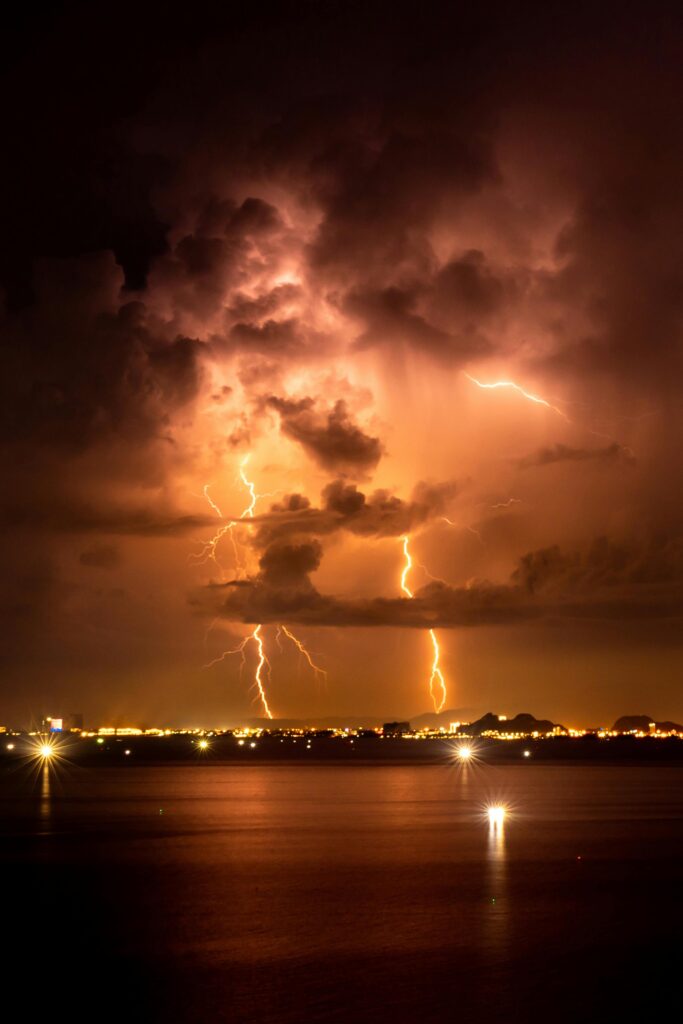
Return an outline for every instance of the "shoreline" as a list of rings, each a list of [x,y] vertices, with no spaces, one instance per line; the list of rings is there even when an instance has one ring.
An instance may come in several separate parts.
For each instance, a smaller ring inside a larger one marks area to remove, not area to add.
[[[535,765],[683,765],[683,739],[623,736],[600,739],[593,737],[504,740],[433,737],[417,739],[410,738],[324,737],[307,734],[297,736],[261,735],[238,736],[233,734],[208,735],[172,734],[161,736],[136,736],[96,738],[61,737],[53,742],[54,760],[84,767],[190,765],[298,764],[361,765],[443,764],[462,765],[457,748],[466,746],[472,750],[471,766],[523,764],[526,768]],[[27,760],[41,760],[35,737],[17,736],[11,750],[5,749],[0,753],[0,764],[10,767]]]

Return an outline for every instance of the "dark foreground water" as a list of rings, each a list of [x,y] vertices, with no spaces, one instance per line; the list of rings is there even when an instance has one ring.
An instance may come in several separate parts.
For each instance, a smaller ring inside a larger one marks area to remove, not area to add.
[[[3,931],[3,998],[15,993],[26,1001],[25,1019],[77,1020],[283,1022],[334,1021],[577,1021],[650,1020],[664,1009],[678,1017],[682,1003],[683,847],[683,768],[520,766],[506,767],[277,765],[81,769],[31,785],[19,771],[0,776]],[[502,830],[492,831],[482,811],[488,802],[503,800],[511,812]]]

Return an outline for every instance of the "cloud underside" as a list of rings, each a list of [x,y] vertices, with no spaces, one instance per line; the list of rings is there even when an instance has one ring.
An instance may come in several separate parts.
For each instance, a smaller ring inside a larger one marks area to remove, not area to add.
[[[260,573],[255,578],[208,586],[195,596],[195,604],[205,613],[247,623],[287,621],[317,626],[391,626],[413,628],[449,628],[482,625],[503,625],[553,619],[633,620],[678,619],[683,613],[683,543],[658,539],[646,545],[616,544],[601,536],[583,551],[566,553],[556,546],[531,552],[520,559],[508,582],[501,585],[475,580],[466,587],[454,588],[442,581],[431,582],[416,592],[414,597],[345,599],[319,593],[309,577],[320,565],[323,550],[317,539],[292,543],[275,542],[260,558]]]
[[[518,586],[486,586],[470,588],[452,588],[432,584],[412,599],[379,597],[359,600],[347,600],[321,594],[314,590],[275,590],[258,583],[235,582],[211,587],[195,599],[194,603],[203,613],[246,624],[284,622],[321,627],[395,627],[421,629],[435,628],[444,629],[483,626],[512,626],[541,621],[564,620],[626,621],[643,620],[680,620],[683,615],[683,584],[657,584],[631,587],[615,591],[605,590],[550,600],[532,595]]]

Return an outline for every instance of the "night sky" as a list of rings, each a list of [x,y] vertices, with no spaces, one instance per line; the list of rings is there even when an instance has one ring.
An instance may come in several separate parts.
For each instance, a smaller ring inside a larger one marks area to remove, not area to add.
[[[528,711],[573,725],[608,724],[624,712],[681,720],[683,651],[682,403],[683,239],[682,23],[656,4],[486,5],[305,2],[246,6],[62,5],[41,19],[32,11],[7,24],[3,76],[2,247],[2,614],[0,724],[79,710],[94,723],[230,725],[264,713],[253,686],[260,640],[272,668],[262,676],[274,715],[312,718],[336,714],[406,717],[433,709],[429,686],[435,636],[447,696],[437,686],[436,703],[463,714]],[[325,674],[313,670],[282,627],[299,639]],[[401,590],[405,547],[413,565]]]

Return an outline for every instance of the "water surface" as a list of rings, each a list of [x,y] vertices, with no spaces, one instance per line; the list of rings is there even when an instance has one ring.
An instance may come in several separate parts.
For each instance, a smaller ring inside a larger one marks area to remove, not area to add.
[[[123,767],[70,770],[32,784],[16,770],[0,777],[5,924],[13,940],[9,977],[28,961],[36,966],[36,984],[76,1020],[97,1019],[264,1022],[601,1020],[653,1012],[679,998],[680,924],[683,905],[683,768],[664,767],[552,766],[314,765]],[[485,805],[500,801],[510,809],[502,830],[489,827]]]

